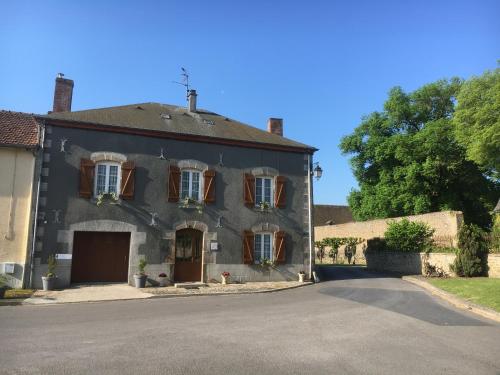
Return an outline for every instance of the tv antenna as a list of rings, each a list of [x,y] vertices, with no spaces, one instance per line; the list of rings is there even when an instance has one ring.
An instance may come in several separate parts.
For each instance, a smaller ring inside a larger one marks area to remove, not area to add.
[[[184,86],[186,89],[186,99],[188,102],[189,96],[189,92],[190,88],[189,83],[189,75],[186,69],[182,67],[181,68],[181,72],[182,70],[181,77],[182,77],[181,82],[175,81],[171,81],[174,83]]]

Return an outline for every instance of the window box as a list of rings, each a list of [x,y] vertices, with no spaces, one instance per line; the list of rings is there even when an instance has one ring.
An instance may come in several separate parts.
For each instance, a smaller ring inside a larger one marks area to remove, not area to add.
[[[115,205],[120,203],[120,199],[118,197],[116,193],[112,192],[113,193],[100,193],[100,194],[96,196],[95,201],[97,206],[100,206],[104,203],[109,203],[107,204]]]
[[[184,209],[196,209],[198,213],[202,213],[203,211],[203,204],[196,200],[188,197],[186,197],[180,201],[179,208]]]

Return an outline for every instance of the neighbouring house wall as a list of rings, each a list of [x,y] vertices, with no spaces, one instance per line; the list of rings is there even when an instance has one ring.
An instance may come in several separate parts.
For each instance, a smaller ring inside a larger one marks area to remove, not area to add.
[[[22,287],[23,277],[27,251],[31,209],[33,177],[35,158],[32,152],[21,148],[0,148],[0,263],[0,273],[4,273],[4,262],[15,262],[14,274],[6,275],[9,279],[9,284],[14,287]]]
[[[165,139],[134,135],[59,127],[48,124],[46,128],[39,206],[39,220],[34,260],[35,265],[34,286],[40,286],[40,276],[46,271],[48,255],[54,253],[72,255],[74,231],[100,231],[131,232],[129,282],[133,281],[132,275],[137,269],[138,259],[142,257],[148,261],[146,272],[154,278],[162,271],[170,277],[174,271],[176,230],[191,227],[204,233],[204,246],[205,280],[220,279],[220,271],[227,271],[244,281],[297,279],[297,271],[307,270],[309,259],[307,193],[307,155],[299,153],[275,151],[196,142]],[[112,152],[122,154],[135,163],[135,190],[134,199],[115,205],[96,206],[95,200],[79,197],[80,159],[89,159],[94,152]],[[182,160],[194,160],[216,171],[216,202],[205,206],[201,214],[192,209],[180,209],[178,203],[168,202],[168,168],[170,163],[176,163]],[[286,233],[286,263],[265,273],[259,266],[243,264],[243,231],[262,226],[275,226]],[[243,200],[243,173],[264,168],[271,168],[286,177],[286,205],[284,209],[273,208],[268,214],[246,207]],[[69,285],[71,278],[71,259],[60,260],[57,271],[60,287]],[[218,242],[218,251],[210,251],[210,241]],[[153,211],[156,215],[156,225],[151,225]],[[61,151],[61,140],[65,140],[64,152]],[[159,158],[161,149],[165,152],[164,159]]]
[[[315,226],[315,240],[320,241],[325,238],[330,237],[355,237],[362,238],[366,240],[377,237],[383,237],[388,225],[387,223],[392,220],[399,221],[404,217],[398,217],[396,218],[372,220],[361,222],[354,222],[336,225],[319,226]],[[414,215],[405,217],[411,221],[420,221],[425,223],[435,230],[433,238],[436,244],[447,247],[456,247],[457,243],[457,233],[463,221],[463,214],[459,211],[444,211],[418,215]],[[356,263],[364,263],[363,248],[367,241],[357,246],[356,257]],[[343,246],[339,250],[339,259],[342,259],[344,255]],[[322,262],[332,262],[327,256]]]
[[[454,276],[450,268],[450,264],[454,262],[456,255],[452,253],[411,253],[389,252],[367,252],[366,259],[367,269],[371,270],[395,272],[403,274],[414,275],[424,274],[424,266],[426,262],[433,266],[441,268],[447,275]],[[500,254],[488,254],[488,268],[489,266],[488,276],[494,278],[500,278]]]

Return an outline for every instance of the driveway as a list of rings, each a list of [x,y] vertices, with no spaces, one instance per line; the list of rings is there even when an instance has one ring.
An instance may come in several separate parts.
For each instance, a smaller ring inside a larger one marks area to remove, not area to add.
[[[454,308],[434,298],[416,286],[398,279],[370,273],[361,268],[333,267],[324,272],[322,276],[333,279],[311,286],[280,292],[264,294],[156,299],[79,304],[36,306],[8,306],[0,308],[0,373],[17,374],[238,374],[498,374],[500,370],[500,325]]]

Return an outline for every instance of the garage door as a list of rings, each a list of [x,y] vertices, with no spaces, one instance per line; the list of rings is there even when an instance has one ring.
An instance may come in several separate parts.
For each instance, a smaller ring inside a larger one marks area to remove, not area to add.
[[[76,283],[80,282],[127,282],[128,274],[130,232],[74,232],[73,253],[72,260],[71,281]]]

